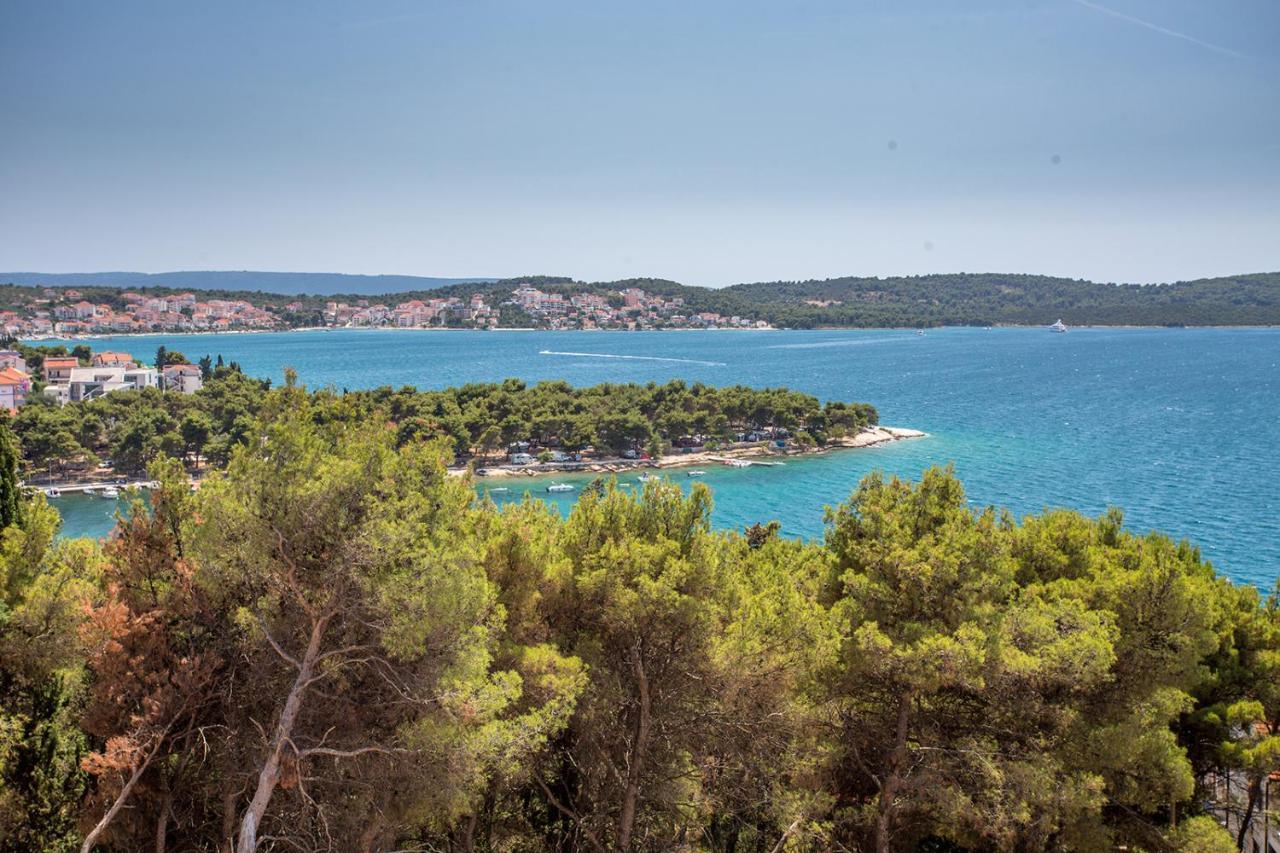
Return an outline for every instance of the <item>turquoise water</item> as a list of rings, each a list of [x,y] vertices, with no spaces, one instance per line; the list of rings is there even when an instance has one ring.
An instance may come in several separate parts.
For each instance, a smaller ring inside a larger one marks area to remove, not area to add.
[[[1197,543],[1221,570],[1236,579],[1271,587],[1280,568],[1280,329],[1074,329],[1064,336],[1039,329],[944,329],[921,336],[902,331],[688,332],[667,333],[346,331],[106,338],[95,342],[150,360],[161,343],[194,359],[208,353],[239,361],[249,374],[281,379],[285,366],[296,367],[307,385],[354,389],[380,385],[437,387],[516,376],[527,380],[564,379],[574,384],[679,379],[717,384],[786,385],[829,399],[872,401],[885,424],[926,430],[930,438],[791,461],[785,467],[736,469],[711,466],[703,479],[715,491],[715,523],[735,527],[777,517],[788,534],[812,538],[822,533],[822,507],[845,498],[863,474],[877,468],[915,478],[928,465],[954,462],[974,503],[1004,505],[1021,514],[1060,505],[1096,515],[1110,505],[1124,507],[1130,528],[1163,530]],[[481,485],[511,489],[493,498],[511,500],[532,486],[540,497],[567,508],[574,496],[541,492],[546,483],[509,480]],[[76,508],[64,497],[68,533],[101,534],[98,509]],[[580,486],[589,477],[564,478]]]
[[[63,524],[61,534],[70,537],[93,536],[102,536],[114,526],[116,511],[123,513],[127,508],[128,500],[123,494],[117,499],[71,493],[50,500],[50,504],[58,509],[62,516]]]

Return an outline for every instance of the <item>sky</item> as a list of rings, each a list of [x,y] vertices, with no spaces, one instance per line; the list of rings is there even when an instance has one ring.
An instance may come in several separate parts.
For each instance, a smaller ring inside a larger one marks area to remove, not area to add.
[[[1273,0],[841,0],[837,2],[465,0],[374,2],[238,2],[0,0],[0,271],[243,269],[464,276],[568,275],[592,281],[651,275],[709,287],[748,281],[945,272],[1023,272],[1141,283],[1280,269],[1280,4]]]

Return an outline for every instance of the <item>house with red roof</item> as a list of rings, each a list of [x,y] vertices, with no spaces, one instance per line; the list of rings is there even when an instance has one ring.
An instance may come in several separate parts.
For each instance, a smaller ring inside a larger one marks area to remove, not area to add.
[[[138,366],[131,354],[123,352],[111,351],[105,351],[93,354],[91,364],[95,367],[125,367],[129,368]]]
[[[46,383],[60,383],[70,381],[71,371],[79,367],[79,360],[74,357],[46,357],[43,362],[42,377]]]
[[[5,367],[0,370],[0,408],[6,409],[10,412],[16,412],[25,402],[31,387],[30,375],[13,367]]]

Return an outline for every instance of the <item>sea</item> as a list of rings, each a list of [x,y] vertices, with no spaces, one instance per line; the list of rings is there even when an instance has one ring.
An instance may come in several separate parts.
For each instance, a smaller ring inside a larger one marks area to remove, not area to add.
[[[238,362],[246,373],[279,381],[290,366],[307,386],[357,389],[381,386],[432,388],[517,377],[531,383],[556,378],[579,386],[607,382],[663,382],[674,379],[718,385],[787,386],[827,399],[872,402],[886,425],[924,430],[929,437],[788,460],[783,466],[734,468],[712,465],[697,479],[676,468],[665,475],[684,486],[704,481],[715,495],[714,524],[731,528],[777,519],[784,535],[816,540],[824,536],[824,508],[846,499],[864,475],[876,470],[915,479],[929,466],[953,464],[973,506],[998,505],[1020,515],[1062,506],[1093,515],[1120,506],[1132,531],[1155,529],[1192,541],[1226,576],[1271,590],[1280,574],[1280,328],[1074,328],[1064,335],[1037,328],[944,328],[920,334],[913,330],[598,332],[347,330],[238,334],[101,337],[89,341],[97,349],[124,350],[149,363],[161,344],[194,360],[206,354]],[[574,492],[546,493],[546,478],[477,480],[477,489],[502,504],[529,494],[567,512],[589,475],[560,477]],[[106,499],[67,495],[54,501],[64,515],[64,536],[103,536],[111,529],[116,505]]]

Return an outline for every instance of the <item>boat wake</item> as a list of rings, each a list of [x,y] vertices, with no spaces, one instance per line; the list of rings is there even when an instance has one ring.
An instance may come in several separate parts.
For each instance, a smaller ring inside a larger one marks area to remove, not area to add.
[[[676,358],[599,353],[541,350],[539,355],[601,358],[627,360],[640,360],[661,362],[694,364],[708,366],[728,366],[723,362]]]

